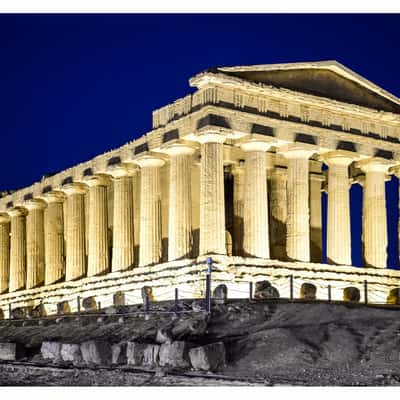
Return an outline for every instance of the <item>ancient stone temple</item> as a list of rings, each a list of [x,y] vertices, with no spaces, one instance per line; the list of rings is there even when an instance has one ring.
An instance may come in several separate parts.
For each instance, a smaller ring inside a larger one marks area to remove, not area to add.
[[[153,112],[153,129],[132,142],[13,193],[4,195],[0,200],[0,307],[6,317],[10,307],[36,307],[42,301],[48,314],[56,312],[57,304],[68,301],[73,312],[76,308],[75,299],[92,297],[104,305],[111,305],[117,292],[125,293],[127,301],[139,301],[142,286],[152,286],[154,300],[173,298],[175,286],[195,297],[204,295],[205,258],[211,254],[214,262],[213,283],[227,285],[231,296],[244,297],[250,282],[269,280],[283,296],[288,296],[288,278],[295,279],[294,296],[300,296],[301,284],[314,284],[317,298],[342,300],[345,287],[362,289],[367,281],[370,301],[380,301],[400,285],[400,271],[387,269],[387,235],[385,182],[400,173],[400,100],[337,62],[323,62],[214,68],[202,72],[189,80],[196,92]],[[362,186],[362,239],[364,268],[352,266],[350,213],[350,189],[353,184]],[[326,249],[327,263],[322,263],[322,231],[324,222],[327,230]],[[327,221],[322,220],[321,195],[327,193]]]

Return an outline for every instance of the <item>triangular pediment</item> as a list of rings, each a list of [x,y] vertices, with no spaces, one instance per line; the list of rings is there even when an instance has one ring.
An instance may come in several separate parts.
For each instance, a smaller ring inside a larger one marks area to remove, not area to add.
[[[248,81],[270,85],[279,88],[284,88],[304,93],[370,108],[395,113],[400,113],[400,99],[362,77],[336,61],[321,61],[323,62],[259,65],[249,66],[225,67],[216,68],[217,71],[228,75],[237,77]]]

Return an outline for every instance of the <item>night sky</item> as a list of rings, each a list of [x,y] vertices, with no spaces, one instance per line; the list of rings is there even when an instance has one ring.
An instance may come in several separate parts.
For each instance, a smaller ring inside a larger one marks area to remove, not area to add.
[[[42,175],[60,171],[125,143],[151,130],[151,111],[193,91],[188,85],[188,78],[210,66],[261,64],[335,59],[395,95],[400,96],[400,54],[398,46],[400,15],[264,15],[207,15],[171,14],[161,15],[107,14],[89,15],[4,15],[0,16],[0,126],[1,142],[0,173],[0,190],[21,188],[41,179]],[[398,265],[397,223],[398,215],[398,182],[395,177],[387,186],[389,243],[389,263],[392,268]],[[361,222],[361,188],[353,185],[351,190],[353,250],[353,263],[361,266],[360,226]],[[326,195],[322,203],[326,212]]]

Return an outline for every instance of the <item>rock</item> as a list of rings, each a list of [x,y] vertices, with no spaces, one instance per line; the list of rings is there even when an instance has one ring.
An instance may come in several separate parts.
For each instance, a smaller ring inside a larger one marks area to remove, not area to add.
[[[19,307],[17,308],[16,308],[11,311],[12,319],[24,319],[26,317],[26,313],[24,308],[23,307]]]
[[[126,354],[127,360],[127,364],[129,365],[133,365],[138,366],[142,365],[144,356],[144,352],[147,345],[145,344],[140,343],[136,342],[127,342]]]
[[[189,353],[190,361],[192,365],[195,370],[214,371],[224,367],[226,360],[225,347],[222,342],[218,342],[203,346],[190,349]]]
[[[174,325],[171,331],[173,338],[177,338],[180,339],[188,335],[197,336],[203,335],[206,332],[208,324],[205,318],[204,319],[204,314],[199,314],[201,315],[197,315],[197,318],[192,316],[180,318],[181,319],[176,320]]]
[[[33,308],[30,314],[32,318],[39,318],[44,317],[46,316],[46,312],[45,308],[43,304],[40,304]]]
[[[224,304],[226,303],[228,290],[226,285],[224,284],[220,284],[214,289],[213,294],[213,299],[216,304]]]
[[[70,314],[71,313],[71,309],[68,301],[63,301],[57,304],[57,314],[60,315]]]
[[[109,343],[104,341],[98,341],[90,340],[92,341],[83,342],[80,346],[81,351],[83,360],[86,364],[105,365],[109,365],[111,362],[112,354],[111,347]]]
[[[204,301],[196,300],[192,302],[191,307],[193,311],[197,312],[204,311],[205,309],[203,302]]]
[[[41,348],[41,354],[43,359],[48,359],[54,362],[58,362],[61,361],[61,343],[57,342],[53,342],[47,341],[42,343]]]
[[[146,367],[150,367],[153,368],[159,365],[159,357],[160,345],[148,344],[144,350],[143,357],[142,365]]]
[[[300,294],[300,298],[306,300],[314,300],[316,299],[316,295],[317,289],[315,285],[308,283],[304,283],[301,285]]]
[[[386,299],[387,304],[400,304],[400,288],[393,288],[395,289],[391,289],[388,296],[387,297],[387,301]]]
[[[358,288],[354,287],[346,287],[343,291],[343,299],[344,301],[355,302],[359,302],[360,300],[360,292]]]
[[[262,281],[256,282],[255,289],[254,298],[257,299],[264,299],[279,298],[280,296],[279,292],[276,288],[271,285],[269,281],[266,280]]]
[[[171,331],[170,329],[160,328],[157,331],[155,339],[155,342],[159,344],[168,343],[172,342],[172,336]]]
[[[113,305],[116,306],[121,306],[125,305],[125,294],[121,291],[117,291],[113,296]]]
[[[71,362],[75,365],[78,365],[82,363],[82,356],[79,344],[62,344],[61,347],[61,357],[63,361]]]
[[[111,346],[112,354],[112,364],[126,364],[127,362],[127,344],[125,343],[118,343],[120,344],[115,344]]]
[[[167,366],[175,368],[187,368],[191,366],[189,361],[187,343],[183,341],[175,341],[171,343],[166,343],[162,344],[160,349],[159,356],[159,362],[160,366]]]
[[[144,286],[143,288],[142,286],[141,292],[143,303],[144,304],[145,304],[145,300],[146,296],[147,296],[150,302],[155,300],[154,299],[153,294],[152,287],[148,286]]]
[[[24,350],[23,346],[16,343],[15,343],[4,342],[0,343],[0,360],[7,361],[14,361],[20,358],[24,355]]]
[[[87,311],[96,311],[97,309],[97,303],[94,297],[92,296],[84,299],[83,298],[82,305],[86,312]]]

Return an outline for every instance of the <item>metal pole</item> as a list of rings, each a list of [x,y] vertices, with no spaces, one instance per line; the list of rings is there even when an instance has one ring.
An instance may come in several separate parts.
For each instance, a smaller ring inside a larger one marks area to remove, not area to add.
[[[249,282],[249,300],[252,301],[253,299],[253,282]]]
[[[9,319],[12,319],[12,306],[10,302],[9,304],[9,308],[8,306],[9,310]]]
[[[206,261],[207,265],[206,280],[206,303],[207,313],[210,314],[211,312],[211,282],[212,262],[212,258],[210,257],[208,257]]]
[[[292,302],[293,298],[293,275],[290,275],[290,299]]]
[[[175,313],[178,313],[179,305],[179,299],[178,288],[175,288]]]
[[[146,315],[148,315],[150,310],[150,302],[149,297],[146,291],[145,298],[145,311]]]
[[[328,285],[328,302],[331,302],[331,285]]]
[[[100,300],[97,304],[98,310],[98,312],[101,312],[101,304]]]
[[[368,284],[366,279],[364,282],[364,303],[367,304],[368,304]]]
[[[81,313],[81,307],[79,306],[81,306],[80,302],[81,304],[80,300],[80,296],[78,296],[77,299],[77,305],[78,317],[80,317]]]
[[[40,318],[43,318],[43,300],[40,300]]]

